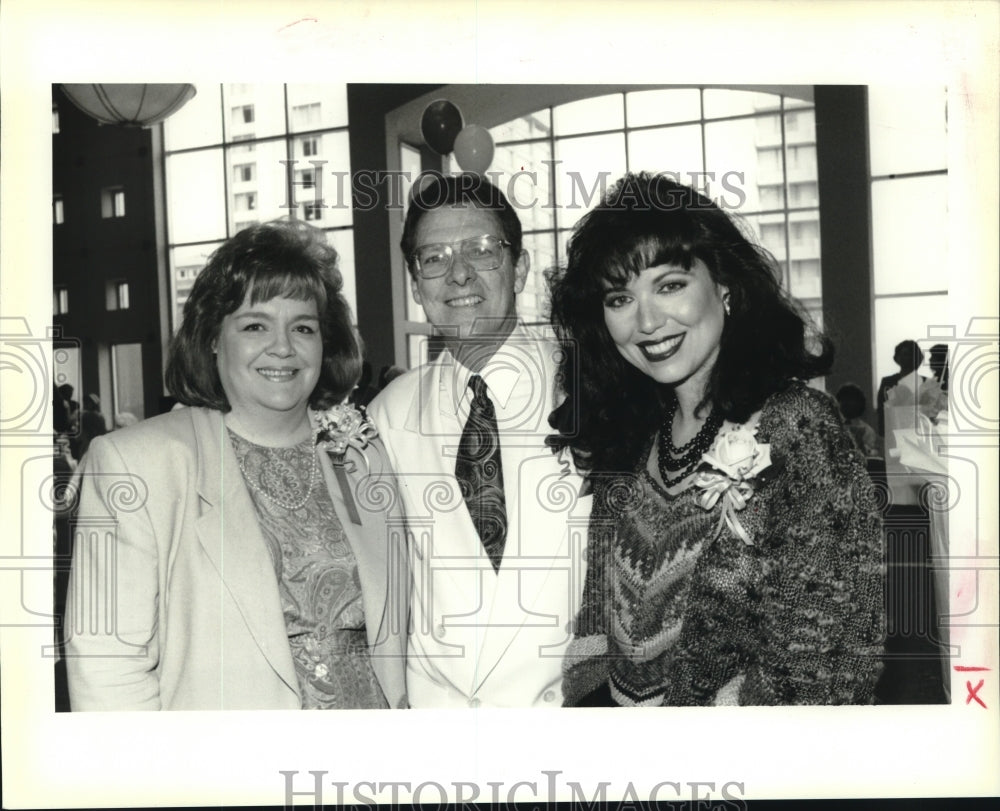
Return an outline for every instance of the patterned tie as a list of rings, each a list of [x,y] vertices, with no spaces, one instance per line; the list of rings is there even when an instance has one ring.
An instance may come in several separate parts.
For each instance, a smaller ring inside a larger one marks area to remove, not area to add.
[[[499,570],[503,555],[507,531],[507,520],[498,429],[494,407],[488,396],[486,384],[479,375],[473,375],[468,382],[474,393],[469,415],[460,441],[455,470],[464,500],[484,548],[491,560],[495,571]]]

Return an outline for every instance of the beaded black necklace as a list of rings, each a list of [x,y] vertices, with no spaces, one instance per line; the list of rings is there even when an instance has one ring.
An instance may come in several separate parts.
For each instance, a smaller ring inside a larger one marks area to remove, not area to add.
[[[697,466],[703,454],[708,451],[724,421],[722,416],[714,407],[696,435],[679,448],[672,443],[672,423],[677,407],[676,399],[667,410],[659,436],[657,461],[660,474],[665,485],[669,486],[688,476]]]

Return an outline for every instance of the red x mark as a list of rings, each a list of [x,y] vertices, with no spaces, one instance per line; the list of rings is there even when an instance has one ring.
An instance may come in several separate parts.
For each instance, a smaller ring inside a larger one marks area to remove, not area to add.
[[[984,681],[982,678],[977,685],[973,688],[971,681],[966,682],[967,685],[968,695],[965,702],[968,706],[973,699],[984,708],[986,708],[985,703],[978,697],[978,691],[983,687]]]

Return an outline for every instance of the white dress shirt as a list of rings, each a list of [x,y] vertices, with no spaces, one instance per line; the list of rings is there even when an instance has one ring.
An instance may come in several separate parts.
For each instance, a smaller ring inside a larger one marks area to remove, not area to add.
[[[454,473],[457,450],[471,404],[470,371],[446,351],[439,359],[399,378],[373,401],[370,410],[396,471],[406,512],[413,583],[406,690],[412,707],[485,706],[558,706],[561,702],[562,658],[571,637],[568,625],[578,610],[582,590],[590,497],[580,497],[581,482],[566,454],[555,456],[543,440],[552,433],[547,417],[557,402],[555,382],[557,343],[519,325],[480,371],[494,405],[500,437],[508,531],[501,571],[495,573],[462,499]]]

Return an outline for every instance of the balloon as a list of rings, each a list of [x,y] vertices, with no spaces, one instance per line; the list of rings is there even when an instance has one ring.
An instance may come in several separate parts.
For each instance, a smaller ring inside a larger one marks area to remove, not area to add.
[[[450,101],[443,99],[432,101],[425,109],[421,121],[421,131],[427,145],[436,152],[442,155],[446,155],[452,151],[456,137],[463,128],[463,118],[459,109]]]
[[[476,124],[470,124],[462,129],[455,140],[454,147],[455,157],[460,167],[465,171],[483,175],[490,165],[494,154],[494,146],[492,138],[488,130]]]

